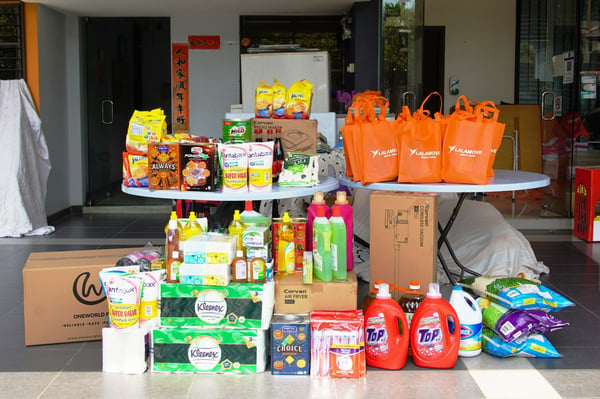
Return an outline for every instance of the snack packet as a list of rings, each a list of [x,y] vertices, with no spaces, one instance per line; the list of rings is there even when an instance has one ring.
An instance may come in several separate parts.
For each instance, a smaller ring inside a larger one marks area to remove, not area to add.
[[[148,187],[148,159],[146,156],[129,154],[126,152],[122,152],[123,166],[122,170],[123,176],[123,184],[128,187]]]
[[[148,151],[148,143],[156,143],[161,141],[162,137],[167,134],[167,130],[166,117],[162,109],[158,108],[150,111],[141,111],[135,110],[132,115],[129,122],[126,138],[126,149],[128,153],[138,155],[146,155]]]
[[[260,80],[261,85],[256,88],[255,95],[255,118],[270,118],[272,114],[273,94],[273,90],[271,86],[267,85],[264,81]]]
[[[273,97],[272,104],[272,114],[273,118],[286,118],[285,102],[286,104],[286,89],[284,85],[280,83],[277,79],[274,79],[274,84],[272,88]]]
[[[312,96],[312,91],[313,85],[308,80],[304,79],[293,83],[288,90],[286,96],[286,105],[285,103],[286,112],[285,116],[289,119],[309,119],[311,110]]]

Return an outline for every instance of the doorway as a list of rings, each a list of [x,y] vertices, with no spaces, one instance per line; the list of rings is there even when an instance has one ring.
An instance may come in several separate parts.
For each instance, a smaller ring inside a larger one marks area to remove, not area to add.
[[[445,26],[424,26],[423,33],[422,68],[423,100],[431,93],[438,92],[442,98],[433,95],[425,104],[424,108],[430,111],[430,115],[434,115],[435,112],[439,112],[442,106],[444,94],[445,54]]]
[[[86,206],[107,205],[127,205],[133,199],[121,192],[122,170],[122,154],[125,150],[125,142],[129,120],[134,110],[150,110],[156,108],[162,108],[167,116],[168,129],[170,132],[171,106],[171,53],[170,18],[86,18],[84,22],[87,100],[87,130],[86,135],[87,149],[87,165]]]

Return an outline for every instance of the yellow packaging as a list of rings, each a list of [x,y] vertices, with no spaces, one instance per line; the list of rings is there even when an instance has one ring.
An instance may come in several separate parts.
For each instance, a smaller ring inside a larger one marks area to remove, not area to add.
[[[232,144],[227,144],[219,143],[219,158],[221,165],[223,182],[222,185],[222,191],[225,193],[240,192],[244,192],[248,190],[248,164],[247,143]]]
[[[313,272],[313,267],[312,252],[310,251],[304,251],[303,266],[302,270],[303,282],[305,284],[312,284]]]
[[[284,85],[280,83],[277,79],[274,79],[274,84],[272,88],[273,95],[272,106],[272,114],[273,118],[285,118],[286,89]]]
[[[248,143],[248,185],[249,191],[255,192],[270,191],[272,190],[272,176],[273,148],[274,142],[270,141],[268,142]]]
[[[148,151],[147,144],[160,142],[163,136],[167,135],[167,128],[166,117],[162,109],[158,108],[150,111],[141,111],[135,110],[132,115],[129,122],[126,138],[126,149],[128,153],[138,155],[146,155]]]
[[[273,94],[273,90],[271,86],[267,85],[264,81],[260,80],[261,85],[256,88],[255,95],[255,116],[258,118],[270,118],[272,113]]]
[[[304,79],[293,83],[288,90],[286,96],[286,112],[285,117],[291,119],[309,119],[310,115],[312,98],[312,91],[313,85],[308,80]]]

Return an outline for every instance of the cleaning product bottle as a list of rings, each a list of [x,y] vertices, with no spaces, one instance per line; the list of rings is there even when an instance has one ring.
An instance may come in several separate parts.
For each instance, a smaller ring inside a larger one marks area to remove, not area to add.
[[[482,313],[481,309],[473,297],[463,290],[461,286],[454,286],[449,302],[457,313],[460,324],[460,342],[458,355],[462,357],[472,357],[477,356],[481,353],[482,347]]]
[[[313,222],[317,214],[317,208],[324,208],[325,210],[324,216],[329,219],[330,215],[330,208],[326,203],[324,197],[324,193],[320,191],[316,191],[313,196],[312,201],[307,210],[307,246],[309,251],[313,251],[313,240],[312,236],[313,230]]]
[[[180,224],[177,219],[177,215],[172,214],[168,224],[168,228],[166,233],[165,248],[166,277],[166,281],[170,283],[175,283],[179,281],[179,272],[180,266],[183,261],[183,254],[180,249],[181,231]]]
[[[409,282],[409,290],[402,293],[398,302],[406,315],[409,327],[416,310],[426,297],[420,289],[420,282],[415,280]]]
[[[195,235],[199,234],[203,231],[202,227],[198,221],[196,215],[194,211],[190,211],[188,220],[183,229],[183,240],[187,240]]]
[[[295,273],[295,240],[294,229],[288,212],[285,212],[278,230],[277,256],[277,272],[281,274],[290,275]]]
[[[333,277],[332,273],[331,226],[328,219],[325,215],[326,209],[323,207],[318,207],[316,216],[313,222],[313,230],[312,234],[313,246],[313,270],[315,278],[325,281],[331,281]]]
[[[252,226],[265,227],[270,227],[270,220],[269,218],[254,210],[252,200],[246,200],[244,210],[240,215],[242,221],[246,227]]]
[[[171,211],[169,219],[166,224],[164,228],[164,230],[165,234],[166,234],[169,227],[170,220],[174,220],[173,219],[178,221],[178,226],[181,232],[183,228],[183,226],[179,220],[178,219],[177,212],[175,211]]]
[[[388,284],[380,283],[376,299],[370,304],[364,318],[365,322],[366,360],[367,365],[379,368],[394,370],[401,369],[406,363],[409,340],[408,325],[406,317],[399,304],[391,297]]]
[[[337,191],[336,194],[336,199],[331,209],[338,208],[340,209],[341,215],[345,223],[346,227],[346,232],[347,270],[352,270],[354,265],[353,230],[353,208],[349,203],[345,191]]]
[[[243,251],[238,250],[235,257],[232,261],[231,265],[232,269],[232,278],[233,282],[238,283],[246,283],[249,281],[248,270],[248,264],[247,260],[244,256]]]
[[[456,362],[460,343],[460,332],[458,315],[454,309],[442,296],[437,283],[429,283],[429,291],[425,299],[418,307],[413,317],[410,328],[410,342],[414,361],[417,366],[431,368],[453,368]]]
[[[331,240],[332,266],[333,278],[337,280],[346,280],[347,270],[346,264],[347,260],[346,243],[347,245],[346,236],[346,225],[341,215],[341,209],[337,207],[331,209],[332,216],[329,219],[331,227]]]
[[[242,236],[245,229],[245,225],[241,220],[240,212],[236,209],[234,212],[233,218],[228,227],[228,234],[237,237],[237,250],[240,250],[244,252],[244,247],[242,241]]]

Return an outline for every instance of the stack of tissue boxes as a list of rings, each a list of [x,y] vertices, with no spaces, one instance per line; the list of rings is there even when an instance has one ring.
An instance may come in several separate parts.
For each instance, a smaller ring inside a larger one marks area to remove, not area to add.
[[[184,262],[180,266],[179,278],[181,283],[206,285],[227,286],[231,281],[231,263],[236,254],[237,237],[218,233],[202,233],[198,235],[186,240],[182,243],[183,249]]]

